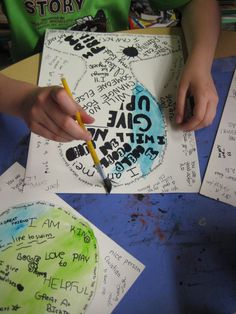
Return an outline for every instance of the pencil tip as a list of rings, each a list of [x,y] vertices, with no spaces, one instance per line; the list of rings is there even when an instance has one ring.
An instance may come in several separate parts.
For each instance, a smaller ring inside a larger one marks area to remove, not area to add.
[[[112,187],[112,186],[111,182],[109,178],[106,178],[103,180],[105,189],[108,194],[110,194]]]

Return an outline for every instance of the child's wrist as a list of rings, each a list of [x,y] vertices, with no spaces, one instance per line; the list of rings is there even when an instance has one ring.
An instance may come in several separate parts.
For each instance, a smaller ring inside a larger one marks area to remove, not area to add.
[[[192,66],[196,71],[200,71],[211,72],[211,69],[213,60],[214,59],[209,56],[204,56],[202,52],[200,51],[195,51],[190,54],[189,55],[187,59],[187,63],[191,64],[191,68]]]

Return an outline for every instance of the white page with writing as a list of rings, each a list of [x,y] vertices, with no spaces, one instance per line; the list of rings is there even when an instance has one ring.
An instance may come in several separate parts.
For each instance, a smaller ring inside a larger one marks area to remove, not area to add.
[[[175,98],[180,74],[184,63],[180,36],[120,34],[116,33],[85,33],[57,30],[48,30],[45,39],[39,82],[39,86],[61,85],[60,77],[65,76],[75,99],[87,112],[95,118],[95,123],[86,127],[92,134],[95,147],[105,174],[112,180],[112,193],[199,192],[200,184],[200,175],[197,151],[194,133],[179,131],[174,122]],[[105,193],[103,183],[93,164],[85,143],[80,141],[73,141],[69,143],[59,143],[47,140],[32,133],[31,137],[26,172],[26,188],[42,187],[45,191],[76,193]]]
[[[232,81],[227,98],[220,123],[214,143],[210,158],[201,188],[200,193],[211,198],[236,206],[236,70],[233,76]]]
[[[0,193],[1,204],[0,217],[0,286],[1,293],[0,307],[10,312],[43,314],[47,312],[60,313],[85,313],[89,314],[100,313],[111,313],[116,306],[143,271],[144,265],[113,241],[56,195],[45,191],[41,192],[35,190],[34,193],[21,193],[13,191]]]
[[[25,170],[26,169],[17,162],[15,162],[12,166],[7,169],[0,177],[0,192],[3,191],[16,190],[22,192],[24,184]]]

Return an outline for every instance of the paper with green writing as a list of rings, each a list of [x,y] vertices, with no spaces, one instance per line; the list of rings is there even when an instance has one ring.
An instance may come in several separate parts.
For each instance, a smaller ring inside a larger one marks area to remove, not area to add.
[[[38,192],[33,195],[23,193],[5,192],[0,194],[1,199],[0,224],[0,311],[4,313],[45,313],[49,312],[56,313],[110,313],[118,303],[145,267],[143,265],[90,223],[56,195]]]

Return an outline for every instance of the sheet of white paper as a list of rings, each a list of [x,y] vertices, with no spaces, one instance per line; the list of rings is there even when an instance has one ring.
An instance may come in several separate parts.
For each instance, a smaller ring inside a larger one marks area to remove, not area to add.
[[[0,216],[0,288],[1,292],[0,309],[8,308],[7,312],[28,313],[86,313],[92,314],[97,313],[110,314],[144,269],[144,265],[119,246],[56,195],[45,192],[34,191],[34,193],[0,192],[1,205]]]
[[[176,91],[181,70],[183,66],[183,57],[180,36],[169,36],[145,35],[84,33],[68,31],[49,30],[46,34],[39,82],[40,86],[52,85],[56,84],[61,85],[60,78],[65,75],[75,99],[87,112],[95,117],[95,125],[87,126],[93,135],[93,140],[102,165],[105,172],[113,182],[112,193],[137,193],[174,192],[198,192],[200,187],[200,174],[194,133],[190,132],[186,133],[176,129],[173,121]],[[99,175],[93,166],[93,162],[84,142],[76,141],[64,144],[46,140],[32,133],[26,172],[26,187],[40,186],[45,190],[56,192],[95,193],[105,193],[103,183]]]
[[[20,165],[20,164],[16,162],[3,173],[0,177],[0,192],[3,191],[16,190],[22,192],[24,184],[25,168]]]
[[[227,98],[222,116],[215,140],[208,165],[200,191],[200,194],[216,199],[231,205],[236,206],[236,71],[235,71]]]

